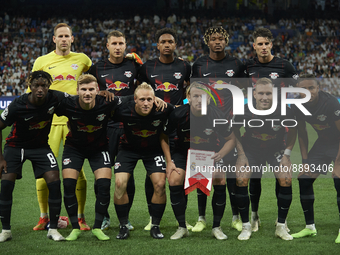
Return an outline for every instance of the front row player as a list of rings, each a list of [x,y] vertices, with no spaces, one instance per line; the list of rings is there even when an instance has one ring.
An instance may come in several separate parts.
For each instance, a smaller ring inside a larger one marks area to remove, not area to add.
[[[32,162],[35,178],[44,178],[47,184],[49,191],[49,197],[50,227],[48,231],[47,237],[57,241],[66,240],[57,230],[58,219],[60,214],[62,197],[61,196],[59,172],[57,161],[48,144],[48,135],[50,131],[53,114],[55,109],[61,100],[65,98],[64,93],[56,91],[49,90],[52,80],[51,76],[47,73],[43,71],[36,71],[31,74],[27,81],[32,93],[22,95],[21,97],[15,99],[2,113],[0,119],[0,141],[2,141],[2,131],[5,127],[13,124],[11,132],[6,140],[3,156],[0,148],[0,174],[1,182],[0,205],[0,216],[3,229],[0,235],[0,243],[12,239],[10,220],[12,204],[12,195],[16,179],[22,179],[22,166],[26,158]]]
[[[305,165],[304,172],[300,173],[298,177],[300,192],[300,201],[305,216],[306,228],[297,233],[291,235],[295,238],[299,238],[309,236],[315,236],[317,233],[314,220],[314,210],[313,206],[315,198],[314,199],[313,183],[320,174],[327,174],[328,170],[331,171],[329,167],[334,160],[334,169],[332,175],[334,182],[334,186],[337,193],[337,204],[340,215],[340,153],[339,149],[340,129],[340,105],[337,99],[328,93],[321,91],[314,75],[306,74],[300,76],[298,82],[297,86],[309,90],[311,94],[311,98],[309,102],[305,103],[304,106],[312,115],[306,116],[299,111],[294,105],[293,109],[296,115],[298,123],[298,132],[302,161]],[[318,138],[308,153],[308,136],[306,128],[306,121],[314,128],[318,135]],[[340,228],[339,233],[334,243],[340,243]],[[303,98],[305,94],[300,94]]]
[[[159,228],[160,222],[164,212],[166,204],[165,181],[166,183],[166,168],[171,168],[175,167],[171,160],[170,151],[168,143],[168,137],[162,132],[164,124],[174,107],[170,105],[163,111],[156,111],[154,106],[155,96],[153,88],[148,83],[143,83],[136,88],[134,95],[134,101],[130,101],[123,105],[115,112],[114,116],[115,120],[123,122],[124,126],[124,136],[122,136],[120,146],[114,167],[115,179],[115,187],[114,200],[116,212],[120,223],[120,230],[117,239],[126,239],[129,235],[128,223],[129,203],[129,199],[126,191],[127,183],[133,171],[138,160],[142,159],[147,172],[150,177],[154,187],[154,191],[151,202],[152,220],[152,226],[149,234],[156,239],[160,239],[164,237]],[[167,167],[164,164],[163,152],[167,162]]]
[[[189,148],[204,150],[217,151],[212,157],[216,162],[220,162],[224,156],[228,154],[235,146],[235,135],[222,125],[213,128],[213,120],[223,118],[223,115],[217,107],[208,106],[208,110],[207,115],[202,115],[202,95],[208,93],[204,92],[209,89],[201,83],[193,82],[187,90],[187,97],[190,104],[183,105],[175,109],[171,114],[164,130],[165,134],[171,134],[176,131],[178,138],[175,142],[175,147],[172,154],[176,169],[167,168],[167,175],[169,183],[171,204],[176,218],[179,224],[179,227],[175,234],[171,236],[171,239],[179,239],[189,235],[185,222],[186,199],[183,185],[184,183],[187,155]],[[226,193],[225,176],[216,176],[221,174],[217,173],[213,178],[214,193],[212,199],[213,215],[214,213],[212,234],[220,241],[228,238],[222,231],[220,227],[220,222],[224,213],[226,201]],[[207,95],[207,102],[209,105],[210,99]]]
[[[250,120],[256,119],[261,121],[265,124],[259,127],[250,126],[246,124],[245,133],[242,139],[241,143],[237,143],[238,158],[236,165],[237,170],[236,175],[237,186],[236,193],[240,213],[242,221],[242,230],[238,237],[239,240],[248,240],[254,228],[249,222],[249,201],[248,184],[250,178],[262,178],[262,166],[266,166],[266,163],[275,170],[275,176],[279,186],[279,190],[277,198],[278,213],[278,217],[275,234],[277,236],[284,240],[293,240],[292,236],[288,234],[288,230],[286,226],[286,219],[292,199],[291,175],[290,166],[291,168],[290,154],[296,139],[297,131],[295,127],[289,128],[286,143],[284,138],[285,134],[285,127],[280,125],[284,119],[293,119],[293,121],[286,121],[287,125],[294,126],[295,122],[291,109],[287,107],[287,116],[281,116],[281,107],[278,107],[271,115],[256,115],[251,112],[247,105],[244,115],[238,115],[234,118],[236,123],[251,123]],[[253,93],[256,102],[255,109],[262,111],[271,109],[273,96],[273,84],[271,80],[267,78],[261,78],[256,83]],[[240,132],[238,128],[234,129],[236,137],[240,140]],[[276,121],[266,121],[266,119],[274,120]]]
[[[98,191],[96,198],[95,209],[95,221],[92,232],[99,240],[109,240],[110,238],[102,232],[101,227],[102,223],[110,202],[110,190],[112,173],[110,159],[108,151],[107,124],[112,111],[121,103],[121,99],[117,96],[111,102],[105,101],[105,98],[97,95],[99,90],[98,84],[96,78],[88,73],[79,77],[77,83],[77,92],[78,96],[69,97],[62,101],[56,111],[57,116],[66,116],[69,120],[69,127],[70,131],[67,136],[62,159],[63,168],[62,172],[64,188],[64,201],[73,229],[66,240],[72,241],[77,239],[81,232],[77,217],[78,205],[75,191],[79,173],[82,168],[85,159],[88,159],[96,180]]]

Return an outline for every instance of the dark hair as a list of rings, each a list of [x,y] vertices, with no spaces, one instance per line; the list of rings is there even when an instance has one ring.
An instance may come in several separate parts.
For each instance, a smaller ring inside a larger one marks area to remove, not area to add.
[[[53,81],[53,80],[50,74],[44,71],[38,70],[40,71],[35,71],[30,74],[26,81],[28,85],[31,85],[32,81],[36,79],[43,78],[47,80],[49,85],[51,85]]]
[[[208,45],[208,43],[210,40],[210,36],[215,33],[221,34],[225,39],[227,45],[228,45],[229,39],[229,35],[225,29],[221,26],[215,26],[208,28],[205,33],[203,37],[205,44]]]
[[[254,41],[257,41],[255,40],[259,37],[267,38],[270,42],[271,41],[273,40],[273,36],[270,30],[266,28],[259,28],[254,31],[253,36]]]
[[[298,82],[298,84],[303,81],[306,80],[311,80],[315,81],[315,82],[318,86],[319,84],[314,74],[303,73],[305,74],[300,74],[298,80],[297,84]]]
[[[157,43],[159,42],[159,38],[164,34],[169,34],[173,36],[176,44],[177,42],[177,35],[174,29],[168,28],[165,28],[158,30],[155,35],[155,38]]]

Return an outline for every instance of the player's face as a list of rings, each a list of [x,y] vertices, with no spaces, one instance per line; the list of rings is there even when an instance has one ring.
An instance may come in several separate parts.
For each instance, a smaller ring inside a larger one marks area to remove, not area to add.
[[[57,29],[55,34],[53,37],[53,41],[56,45],[56,50],[64,53],[70,51],[71,45],[72,44],[74,39],[69,28],[67,27],[61,27]]]
[[[161,35],[157,44],[157,48],[160,52],[161,55],[165,55],[168,56],[173,54],[176,48],[176,45],[174,37],[170,34],[164,34],[162,35]]]
[[[316,81],[314,80],[302,80],[304,81],[300,81],[297,85],[298,87],[306,89],[310,91],[311,97],[311,98],[308,103],[312,103],[318,99],[319,87]],[[300,97],[303,98],[306,96],[304,93],[300,93]]]
[[[262,58],[266,57],[270,57],[272,55],[271,52],[272,46],[273,46],[271,41],[268,40],[268,38],[261,37],[257,37],[254,43],[253,42],[253,46],[255,50],[258,57],[262,57]]]
[[[195,115],[201,115],[202,107],[202,95],[205,94],[207,98],[207,105],[209,102],[209,98],[210,98],[204,90],[197,88],[191,88],[190,90],[190,94],[188,95],[189,105],[190,103],[191,112]]]
[[[256,100],[256,106],[257,110],[265,110],[270,109],[272,105],[273,91],[273,85],[271,84],[257,84],[255,89],[253,93]]]
[[[49,89],[50,85],[48,84],[48,80],[44,78],[39,78],[33,80],[30,86],[31,92],[32,90],[31,96],[32,102],[36,103],[44,101]]]
[[[83,84],[79,85],[77,89],[77,93],[79,96],[79,102],[82,106],[85,105],[91,108],[94,107],[95,103],[95,99],[97,94],[98,94],[98,86],[96,82],[89,82],[91,83]]]
[[[110,57],[117,58],[123,58],[126,48],[126,41],[124,37],[117,37],[111,36],[107,43],[107,49],[109,50],[110,56]]]
[[[143,116],[147,116],[151,111],[152,110],[155,99],[154,93],[153,90],[139,89],[141,90],[138,90],[135,98],[134,98],[136,105],[135,104],[135,109],[138,114]]]
[[[210,36],[210,39],[208,43],[208,46],[211,51],[215,53],[222,52],[223,52],[226,46],[226,42],[224,37],[220,34],[219,33],[215,33]]]

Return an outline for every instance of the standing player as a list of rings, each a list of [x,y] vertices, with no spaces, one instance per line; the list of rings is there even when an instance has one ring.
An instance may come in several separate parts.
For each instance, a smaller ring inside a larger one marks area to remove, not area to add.
[[[191,67],[189,63],[178,58],[175,58],[174,53],[177,43],[177,36],[175,30],[168,28],[164,28],[157,31],[155,37],[157,44],[157,49],[159,50],[160,54],[159,58],[147,61],[143,65],[140,71],[138,80],[141,82],[146,82],[151,85],[155,92],[155,96],[156,96],[162,99],[166,102],[175,105],[182,105],[185,93],[185,87],[190,84]]]
[[[173,168],[174,166],[171,160],[170,152],[168,144],[168,137],[162,133],[164,124],[173,108],[170,104],[165,111],[161,111],[157,112],[153,106],[155,98],[153,89],[149,84],[143,83],[136,88],[134,95],[134,102],[129,102],[121,106],[115,113],[114,117],[124,123],[124,134],[121,138],[120,149],[117,156],[114,168],[115,174],[115,187],[114,200],[116,212],[120,223],[120,231],[116,239],[126,239],[129,235],[129,229],[127,229],[129,208],[129,199],[126,190],[127,183],[130,176],[133,171],[138,160],[142,159],[148,175],[150,176],[154,189],[153,195],[151,200],[152,222],[150,233],[153,238],[160,239],[164,237],[159,228],[159,225],[165,209],[166,203],[165,185],[166,173],[166,168]],[[168,166],[165,167],[165,162],[163,156],[163,152]]]
[[[186,206],[185,195],[183,186],[184,182],[187,156],[188,150],[190,147],[195,149],[217,151],[213,157],[216,163],[218,162],[235,147],[235,138],[232,132],[223,126],[213,127],[213,120],[223,118],[223,114],[215,107],[208,107],[207,115],[201,116],[202,100],[202,95],[206,93],[207,87],[194,81],[187,90],[189,103],[181,106],[175,109],[170,116],[164,130],[166,134],[170,134],[176,131],[178,138],[175,142],[175,146],[172,152],[172,156],[177,169],[167,169],[167,175],[169,183],[171,203],[176,218],[179,224],[179,227],[175,234],[171,236],[171,239],[179,239],[189,234],[185,224],[185,214]],[[220,226],[220,222],[224,214],[226,198],[225,185],[225,176],[222,177],[217,175],[213,177],[214,192],[212,202],[213,212],[214,213],[212,235],[219,240],[227,239]],[[207,97],[208,103],[211,100]]]
[[[125,34],[115,30],[108,34],[107,39],[107,48],[110,54],[109,58],[98,62],[90,68],[89,73],[96,77],[99,85],[99,90],[106,90],[113,93],[117,96],[122,96],[133,95],[135,87],[135,82],[141,63],[139,64],[132,60],[125,58],[124,54],[126,49],[126,43]],[[122,122],[115,122],[110,120],[108,125],[109,151],[112,165],[114,165],[114,161],[118,151],[119,139],[124,133],[123,125]],[[134,197],[135,189],[134,179],[132,175],[127,186],[127,191],[129,198],[129,208],[130,210]],[[110,218],[108,213],[103,220],[102,229],[107,229],[110,225]],[[133,230],[135,228],[129,222],[128,226],[129,230]]]
[[[54,29],[53,41],[56,45],[56,50],[44,56],[39,57],[35,62],[33,67],[33,71],[42,70],[47,72],[53,77],[52,89],[65,92],[71,95],[76,95],[77,80],[81,74],[87,71],[92,64],[91,60],[84,54],[71,52],[71,45],[74,39],[72,35],[72,29],[66,23],[59,23]],[[52,123],[51,131],[49,137],[49,143],[54,154],[58,156],[61,139],[65,142],[68,131],[67,124],[67,118],[54,116]],[[47,211],[48,203],[47,199],[48,195],[48,190],[44,179],[38,179],[36,184],[38,200],[41,213],[40,220],[33,230],[41,230],[45,229],[48,222],[48,218]],[[87,182],[83,170],[81,170],[77,184],[77,197],[79,205],[78,212],[79,223],[82,230],[90,230],[89,226],[85,223],[84,213],[86,197],[86,188]]]
[[[116,97],[110,102],[106,102],[104,98],[97,96],[99,90],[96,78],[88,73],[79,77],[77,83],[77,93],[79,96],[68,98],[62,102],[55,112],[59,116],[63,115],[69,117],[69,125],[70,131],[67,136],[63,154],[63,169],[64,201],[73,229],[66,240],[73,241],[77,239],[81,232],[77,217],[78,204],[75,192],[79,173],[82,168],[85,159],[88,159],[97,183],[98,191],[95,207],[95,221],[92,232],[99,240],[107,240],[110,238],[104,234],[101,229],[102,222],[109,205],[110,200],[111,172],[111,164],[108,149],[108,143],[106,127],[112,110],[121,103],[120,98]]]
[[[192,72],[192,78],[205,78],[205,83],[208,83],[211,88],[214,88],[216,84],[231,84],[240,86],[241,82],[242,81],[235,79],[245,77],[245,66],[240,60],[225,53],[225,48],[229,40],[229,35],[223,27],[219,26],[209,28],[205,33],[204,38],[204,42],[209,48],[209,55],[203,56],[197,59],[193,65]],[[235,195],[236,191],[236,182],[235,173],[227,173],[227,184],[233,216],[231,226],[239,231],[242,231],[242,224],[239,218],[239,214]],[[221,99],[222,105],[218,100],[218,106],[225,116],[225,118],[230,120],[232,117],[232,110],[233,100],[231,92],[228,89],[216,90]],[[206,226],[205,216],[207,196],[202,191],[198,189],[197,192],[199,216],[198,221],[192,231],[199,232],[203,230]],[[229,165],[234,166],[236,161],[235,151],[233,151],[224,158],[224,165]]]
[[[260,28],[254,31],[253,36],[254,42],[253,47],[257,55],[254,59],[251,59],[246,62],[246,71],[250,78],[254,88],[257,79],[262,78],[271,78],[275,87],[279,88],[278,93],[278,97],[281,98],[281,87],[295,86],[298,75],[292,64],[286,60],[272,55],[271,50],[273,46],[272,42],[273,36],[270,30],[266,28]],[[251,219],[252,231],[257,232],[260,225],[260,221],[258,213],[259,202],[261,193],[261,179],[257,178],[251,178],[249,188],[252,211]],[[276,181],[276,195],[278,195],[279,183]],[[245,162],[237,162],[241,164]],[[238,141],[236,145],[239,145]]]
[[[255,119],[262,121],[263,125],[254,127],[249,125],[245,126],[245,132],[238,150],[238,156],[244,164],[237,166],[237,188],[236,192],[238,204],[243,225],[242,231],[238,237],[239,240],[247,240],[250,238],[252,231],[249,221],[249,203],[248,184],[250,178],[262,178],[262,167],[268,163],[268,167],[275,170],[275,176],[279,184],[279,188],[277,197],[278,215],[278,220],[276,228],[275,235],[284,240],[293,240],[292,236],[288,234],[285,224],[285,222],[292,199],[291,175],[290,166],[291,168],[290,155],[295,142],[297,133],[296,128],[289,128],[286,144],[284,139],[285,133],[285,127],[279,124],[284,120],[289,119],[294,120],[294,116],[290,108],[287,107],[287,116],[281,116],[281,109],[279,106],[275,112],[269,115],[256,115],[251,112],[247,106],[244,115],[235,116],[235,123],[251,123],[247,121]],[[267,78],[262,78],[257,81],[253,95],[256,101],[255,109],[262,111],[271,109],[273,97],[273,84],[271,80]],[[241,141],[239,129],[235,129],[235,134],[239,141]],[[267,121],[268,118],[275,121]],[[288,123],[294,126],[295,123]]]
[[[65,240],[64,238],[57,230],[57,225],[61,208],[61,202],[62,200],[60,186],[59,171],[56,159],[47,142],[54,110],[61,100],[65,98],[64,93],[49,90],[52,80],[51,76],[47,73],[42,71],[35,71],[29,77],[27,82],[32,92],[15,99],[2,113],[0,119],[0,139],[2,142],[2,131],[5,127],[13,124],[11,132],[6,140],[3,156],[0,148],[0,176],[1,182],[0,205],[0,216],[3,229],[0,235],[0,243],[12,239],[10,219],[12,206],[12,196],[16,179],[22,179],[22,166],[26,158],[32,162],[34,173],[36,178],[42,178],[46,181],[49,192],[48,203],[49,201],[50,222],[50,226],[47,237],[57,241]]]
[[[175,30],[168,28],[164,28],[157,31],[155,37],[160,55],[158,58],[145,62],[140,70],[138,80],[141,82],[145,82],[151,85],[155,92],[156,96],[162,99],[166,102],[175,105],[182,105],[185,93],[185,87],[190,84],[191,67],[189,63],[178,58],[175,58],[174,53],[177,43],[177,36]],[[145,230],[150,230],[151,224],[151,213],[150,208],[153,191],[152,185],[150,178],[146,177],[145,187],[150,217],[150,222],[145,228]],[[173,144],[174,134],[169,136],[170,144]]]
[[[340,170],[339,161],[340,117],[340,105],[337,99],[328,93],[321,91],[314,75],[307,74],[300,77],[297,86],[309,90],[311,94],[311,98],[309,102],[305,103],[304,106],[312,115],[306,116],[299,111],[294,105],[294,109],[298,122],[298,130],[300,147],[302,159],[302,163],[305,164],[303,172],[299,174],[300,201],[304,214],[306,223],[306,227],[301,231],[291,235],[295,238],[299,238],[309,236],[315,236],[317,233],[314,220],[314,210],[313,206],[315,198],[314,199],[313,183],[320,174],[327,174],[328,171],[332,172],[331,166],[331,162],[334,161],[334,170],[332,174],[337,195],[337,203],[340,215]],[[306,121],[310,124],[318,134],[318,138],[308,153],[308,136],[306,128]],[[339,234],[335,241],[336,243],[340,243],[340,228]],[[305,94],[299,94],[304,98]]]

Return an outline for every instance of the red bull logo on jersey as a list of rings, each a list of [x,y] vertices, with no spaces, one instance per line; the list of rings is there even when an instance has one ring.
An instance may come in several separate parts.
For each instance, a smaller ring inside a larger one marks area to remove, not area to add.
[[[205,139],[198,136],[194,136],[196,137],[190,137],[189,141],[190,139],[190,143],[191,142],[195,144],[208,143],[209,143],[209,139]],[[185,138],[185,143],[186,141],[187,140],[189,139],[187,138]]]
[[[326,125],[314,124],[312,124],[313,128],[317,130],[321,131],[325,129],[330,128],[330,125],[329,127],[328,122]]]
[[[55,106],[51,106],[53,107],[49,108],[47,113],[49,114],[53,114],[54,112]]]
[[[231,77],[236,73],[232,70],[227,70],[226,74],[230,77]]]
[[[324,120],[328,117],[323,114],[322,115],[318,115],[317,118],[317,119],[321,121],[326,121]]]
[[[281,127],[280,125],[273,125],[272,128],[274,131],[279,131]]]
[[[211,135],[213,133],[213,129],[205,129],[203,132],[207,135]]]
[[[152,125],[156,127],[159,126],[160,122],[161,124],[161,120],[156,120],[152,122]]]
[[[177,79],[181,79],[182,75],[180,72],[175,72],[173,76]]]
[[[81,126],[81,128],[79,125],[77,131],[80,131],[90,133],[94,132],[100,129],[102,129],[102,125],[98,126],[89,125],[85,126]]]
[[[168,92],[174,90],[178,90],[178,85],[175,85],[171,83],[167,82],[163,83],[158,85],[157,83],[155,86],[155,91],[161,90],[165,92]]]
[[[117,169],[122,165],[118,162],[116,162],[114,166],[114,169]]]
[[[221,80],[219,80],[211,84],[209,84],[211,87],[215,89],[216,84],[217,85],[229,85],[229,84]],[[224,88],[216,88],[217,90],[221,90]]]
[[[277,79],[279,77],[278,73],[274,72],[268,75],[272,78],[270,79]]]
[[[71,164],[71,162],[70,158],[65,158],[63,161],[63,165],[68,165],[70,162]]]
[[[129,83],[127,84],[120,81],[116,81],[116,82],[110,84],[106,84],[107,88],[107,90],[111,90],[109,89],[119,91],[123,89],[129,89]]]
[[[73,64],[71,65],[72,69],[77,70],[79,66],[77,64]]]
[[[129,78],[132,76],[132,72],[130,71],[126,71],[125,70],[124,75]]]
[[[72,76],[74,75],[69,74],[65,76],[64,76],[62,74],[55,76],[54,74],[53,76],[53,80],[56,81],[60,81],[67,80],[71,81],[72,80],[76,81],[76,75]]]
[[[261,141],[266,141],[274,139],[276,139],[276,135],[262,134],[255,132],[257,133],[252,133],[252,137],[258,139],[263,140]]]
[[[33,125],[29,126],[29,130],[33,130],[42,129],[46,127],[50,121],[42,121]]]
[[[132,134],[138,136],[145,138],[150,136],[155,135],[157,134],[157,130],[153,131],[147,130],[141,130],[139,131],[132,131]]]
[[[99,115],[98,115],[96,119],[100,121],[103,121],[106,116],[105,114],[101,114]]]

